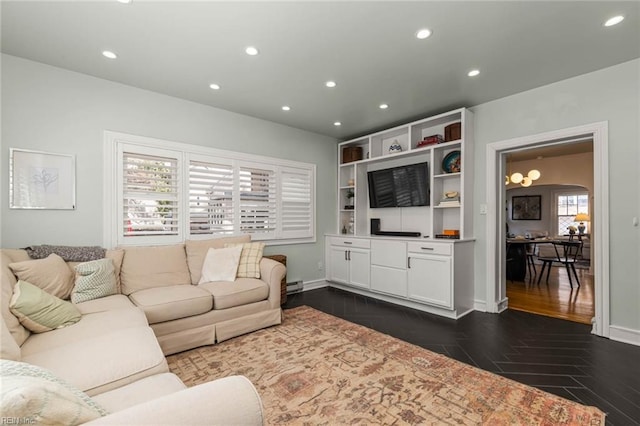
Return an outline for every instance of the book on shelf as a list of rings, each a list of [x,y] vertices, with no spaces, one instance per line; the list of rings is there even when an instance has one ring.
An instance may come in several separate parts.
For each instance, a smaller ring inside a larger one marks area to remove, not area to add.
[[[460,235],[455,235],[441,234],[437,234],[436,233],[435,238],[440,239],[460,239]]]
[[[438,205],[438,207],[458,207],[460,206],[460,202],[458,201],[441,201]]]

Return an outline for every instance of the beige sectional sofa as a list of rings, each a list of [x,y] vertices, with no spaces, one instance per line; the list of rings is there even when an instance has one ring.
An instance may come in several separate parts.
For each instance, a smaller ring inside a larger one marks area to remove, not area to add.
[[[224,340],[281,322],[280,282],[286,271],[284,265],[267,258],[260,260],[260,278],[239,278],[232,282],[210,282],[197,285],[208,248],[221,248],[227,244],[249,242],[249,236],[210,240],[190,241],[180,245],[149,247],[134,247],[107,251],[107,256],[113,260],[119,293],[76,304],[83,317],[75,324],[43,333],[31,333],[18,320],[8,307],[17,278],[8,265],[30,259],[24,250],[2,249],[2,292],[0,301],[2,310],[2,358],[45,368],[56,376],[84,392],[111,414],[93,421],[108,424],[262,424],[262,406],[254,387],[247,379],[239,376],[219,380],[187,389],[177,376],[169,373],[165,355]]]

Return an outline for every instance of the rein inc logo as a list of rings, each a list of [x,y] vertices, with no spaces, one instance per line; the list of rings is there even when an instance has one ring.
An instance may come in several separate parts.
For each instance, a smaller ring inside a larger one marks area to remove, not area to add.
[[[0,425],[33,425],[38,423],[35,417],[8,417],[2,416],[4,417],[0,417]]]

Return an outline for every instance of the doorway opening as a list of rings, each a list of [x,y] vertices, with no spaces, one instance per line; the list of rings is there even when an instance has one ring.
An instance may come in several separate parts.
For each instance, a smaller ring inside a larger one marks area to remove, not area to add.
[[[546,147],[565,147],[580,142],[591,140],[593,144],[593,186],[591,208],[590,270],[593,274],[593,293],[594,311],[592,333],[609,338],[609,273],[608,196],[608,130],[606,121],[587,125],[492,143],[487,145],[486,152],[487,180],[486,184],[488,209],[487,216],[487,298],[486,309],[490,312],[501,312],[509,307],[506,284],[506,243],[507,233],[506,226],[507,210],[505,209],[507,198],[505,187],[505,177],[508,171],[506,157],[510,153]]]
[[[506,295],[509,308],[590,325],[595,313],[594,282],[591,265],[592,234],[590,213],[593,209],[593,142],[589,139],[584,141],[569,141],[558,145],[509,150],[502,153],[506,163],[505,190],[506,260]],[[529,174],[535,178],[531,181],[519,182],[519,174]]]

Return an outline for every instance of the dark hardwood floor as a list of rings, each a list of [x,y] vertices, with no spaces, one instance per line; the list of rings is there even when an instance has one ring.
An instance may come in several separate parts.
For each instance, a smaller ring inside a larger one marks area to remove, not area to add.
[[[607,425],[640,425],[640,347],[612,341],[590,334],[591,326],[509,309],[501,314],[473,312],[458,320],[452,320],[335,289],[325,288],[289,295],[284,309],[305,305],[370,328],[489,371],[583,404],[597,406],[607,414]]]

